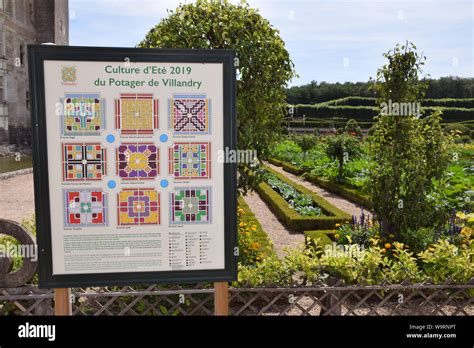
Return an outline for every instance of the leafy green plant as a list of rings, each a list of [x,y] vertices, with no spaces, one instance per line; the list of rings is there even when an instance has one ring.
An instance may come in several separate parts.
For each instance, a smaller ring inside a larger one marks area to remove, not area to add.
[[[473,277],[474,269],[474,264],[472,261],[474,254],[474,242],[471,240],[468,245],[460,248],[450,243],[445,239],[441,239],[426,250],[418,254],[423,263],[422,267],[427,276],[437,283],[442,283],[449,279],[455,282],[462,283],[468,282]]]
[[[338,161],[339,166],[338,173],[339,178],[343,178],[343,167],[345,163],[358,157],[359,157],[361,152],[360,147],[360,142],[356,137],[343,134],[332,136],[327,138],[326,143],[327,144],[326,151],[327,156],[333,159]]]
[[[297,136],[294,136],[293,138],[295,142],[301,149],[303,153],[303,160],[306,160],[307,154],[307,152],[313,148],[317,143],[317,137],[313,135],[301,135]]]
[[[338,243],[345,244],[350,244],[354,243],[359,245],[368,246],[370,245],[370,239],[374,237],[378,232],[378,227],[374,226],[356,225],[357,226],[349,225],[342,225],[336,232],[336,239]]]
[[[294,158],[299,156],[302,152],[302,149],[296,144],[294,140],[289,139],[285,139],[273,145],[271,152],[271,156],[276,158],[280,160],[291,162]]]
[[[434,243],[436,239],[436,235],[435,231],[431,228],[419,228],[417,229],[411,229],[401,230],[399,234],[400,238],[405,244],[409,246],[410,249],[416,253],[420,252],[426,249],[430,244]]]

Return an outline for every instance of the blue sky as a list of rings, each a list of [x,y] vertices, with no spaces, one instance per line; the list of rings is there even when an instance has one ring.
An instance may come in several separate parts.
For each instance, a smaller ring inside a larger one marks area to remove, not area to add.
[[[259,0],[247,2],[255,8],[279,30],[300,77],[294,79],[291,84],[296,85],[307,83],[312,80],[333,82],[358,81],[367,81],[385,61],[381,55],[398,42],[412,41],[427,57],[425,72],[436,78],[450,75],[474,78],[474,0],[414,0],[408,1],[372,0]],[[166,9],[175,9],[179,3],[192,1],[158,0],[70,0],[70,45],[132,47],[142,40],[149,29],[167,15]]]

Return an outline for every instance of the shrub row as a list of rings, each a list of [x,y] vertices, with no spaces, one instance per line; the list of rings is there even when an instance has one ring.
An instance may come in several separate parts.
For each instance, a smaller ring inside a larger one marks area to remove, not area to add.
[[[348,97],[336,99],[324,103],[320,103],[323,104],[333,106],[338,106],[342,105],[349,106],[369,106],[373,107],[376,106],[377,98],[367,97],[350,96],[352,97]]]
[[[313,118],[322,118],[326,119],[331,118],[339,118],[347,120],[351,118],[355,119],[358,121],[373,121],[373,117],[377,115],[378,111],[376,107],[362,106],[332,106],[320,104],[312,105],[297,104],[299,105],[294,105],[294,110],[293,117],[300,118],[304,115],[307,120]]]
[[[333,126],[337,128],[344,128],[348,120],[334,119],[330,119],[314,121],[312,119],[309,121],[289,121],[286,125],[293,128],[328,128]],[[358,122],[359,126],[365,129],[370,128],[374,123],[374,121],[370,122]]]
[[[284,170],[290,173],[297,175],[301,175],[305,173],[307,171],[305,170],[300,168],[290,163],[286,162],[282,162],[282,165],[281,165]]]
[[[288,228],[293,231],[301,232],[307,230],[326,230],[334,227],[338,223],[343,223],[350,220],[350,215],[337,208],[320,196],[304,187],[295,183],[283,175],[267,167],[267,170],[275,175],[281,180],[292,186],[301,193],[310,195],[315,203],[322,209],[325,214],[330,216],[314,217],[302,216],[292,209],[284,199],[266,183],[262,182],[257,187],[257,191],[261,197],[267,204],[280,221]]]
[[[280,166],[286,171],[296,175],[300,175],[305,174],[305,179],[310,182],[325,189],[326,190],[333,193],[345,198],[355,204],[360,205],[364,207],[369,210],[373,210],[373,204],[369,196],[362,194],[355,189],[347,187],[335,182],[323,179],[314,175],[310,175],[307,171],[296,166],[290,163],[271,158],[269,162],[275,165]]]
[[[378,108],[369,106],[345,106],[347,105],[334,106],[321,104],[311,105],[297,104],[299,105],[294,105],[293,114],[288,114],[288,116],[292,116],[298,118],[305,116],[306,120],[317,118],[327,119],[332,118],[340,118],[344,120],[348,120],[352,118],[360,122],[372,122],[374,117],[378,115]],[[428,107],[423,107],[422,110],[426,115],[440,109],[443,113],[443,120],[447,122],[460,122],[470,120],[474,117],[474,108],[447,107],[437,106],[432,106]]]
[[[311,182],[316,185],[321,187],[328,191],[338,195],[348,200],[353,203],[364,207],[369,210],[373,210],[373,204],[369,196],[362,194],[355,189],[346,187],[338,183],[320,178],[309,174],[305,177],[307,181]]]
[[[441,98],[439,99],[424,99],[422,103],[422,107],[428,107],[435,106],[451,108],[474,108],[474,98]],[[337,99],[315,105],[340,106],[369,106],[373,107],[377,105],[377,99],[370,97],[361,97],[353,96]]]

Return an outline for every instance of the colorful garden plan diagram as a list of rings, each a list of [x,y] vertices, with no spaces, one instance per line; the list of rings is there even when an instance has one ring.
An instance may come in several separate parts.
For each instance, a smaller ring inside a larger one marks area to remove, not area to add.
[[[101,180],[104,175],[106,175],[106,149],[103,148],[100,143],[62,143],[62,155],[63,181]]]
[[[211,107],[210,99],[206,98],[206,95],[196,94],[183,95],[181,94],[176,94],[169,100],[169,107],[168,111],[169,115],[169,126],[175,134],[185,133],[202,134],[210,134]]]
[[[96,93],[68,93],[60,100],[63,105],[62,123],[62,135],[99,135],[106,126],[105,119],[105,100],[100,98],[100,94]]]
[[[152,143],[123,143],[117,148],[116,155],[117,176],[124,180],[128,180],[153,179],[157,177],[159,173],[159,150],[157,146]]]
[[[186,56],[176,52],[177,62],[159,61],[168,57],[164,54],[159,60],[153,55],[150,62],[141,62],[139,58],[146,50],[141,50],[126,68],[123,60],[127,55],[113,57],[106,62],[101,54],[83,61],[77,61],[74,55],[69,56],[70,60],[48,60],[44,62],[44,93],[40,91],[39,96],[44,96],[44,122],[38,122],[47,136],[44,142],[48,185],[44,185],[50,192],[49,206],[51,243],[53,251],[53,273],[60,275],[87,274],[109,274],[104,279],[126,276],[132,277],[141,272],[163,272],[163,277],[182,272],[222,271],[226,263],[226,221],[234,222],[229,216],[233,210],[233,197],[229,193],[232,183],[226,177],[232,164],[220,160],[220,150],[232,147],[230,128],[234,129],[231,113],[234,88],[223,86],[231,80],[223,76],[234,71],[230,57],[224,60],[229,66],[224,70],[224,62],[181,62]],[[161,81],[170,79],[199,81],[201,83],[185,86],[171,83],[164,85]],[[142,81],[133,87],[125,84],[109,84],[110,79],[117,81]],[[63,76],[64,66],[68,67],[67,76]],[[129,249],[129,255],[124,254],[124,248]]]
[[[107,195],[99,189],[76,189],[72,190],[64,190],[64,203],[66,208],[65,215],[65,226],[102,226],[107,225]]]
[[[183,188],[175,189],[170,195],[170,201],[172,205],[171,210],[171,215],[170,219],[172,224],[186,224],[201,223],[205,224],[211,222],[210,207],[211,203],[210,201],[211,193],[210,195],[211,189],[208,187],[204,188]]]
[[[169,150],[169,173],[173,175],[175,179],[203,179],[211,177],[211,167],[210,152],[211,144],[208,142],[189,142],[187,143],[174,143],[172,147]]]
[[[123,189],[118,195],[118,225],[141,225],[160,224],[160,195],[156,190],[147,188],[148,189]]]
[[[158,100],[153,98],[153,94],[137,94],[125,93],[120,95],[120,98],[115,100],[115,106],[116,128],[120,130],[122,134],[152,134],[154,130],[158,128]]]

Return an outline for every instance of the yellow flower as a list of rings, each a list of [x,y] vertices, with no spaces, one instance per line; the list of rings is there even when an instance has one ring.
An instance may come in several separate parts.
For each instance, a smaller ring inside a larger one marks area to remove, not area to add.
[[[244,227],[246,225],[242,220],[239,225],[240,227]]]
[[[389,243],[387,243],[383,246],[387,249],[389,249],[393,246]]]
[[[382,248],[381,251],[381,253],[386,253],[387,250],[384,248]]]
[[[466,215],[462,212],[458,212],[456,213],[456,217],[457,217],[461,219],[465,219],[466,217]]]
[[[394,242],[394,244],[395,248],[400,250],[404,248],[404,244],[399,242]]]
[[[335,236],[334,236],[337,240],[338,238],[339,240],[340,236],[339,234],[335,234]]]
[[[342,225],[340,223],[336,223],[335,226],[335,227],[339,227]]]
[[[396,237],[392,234],[389,234],[390,239],[391,238],[392,238]]]

